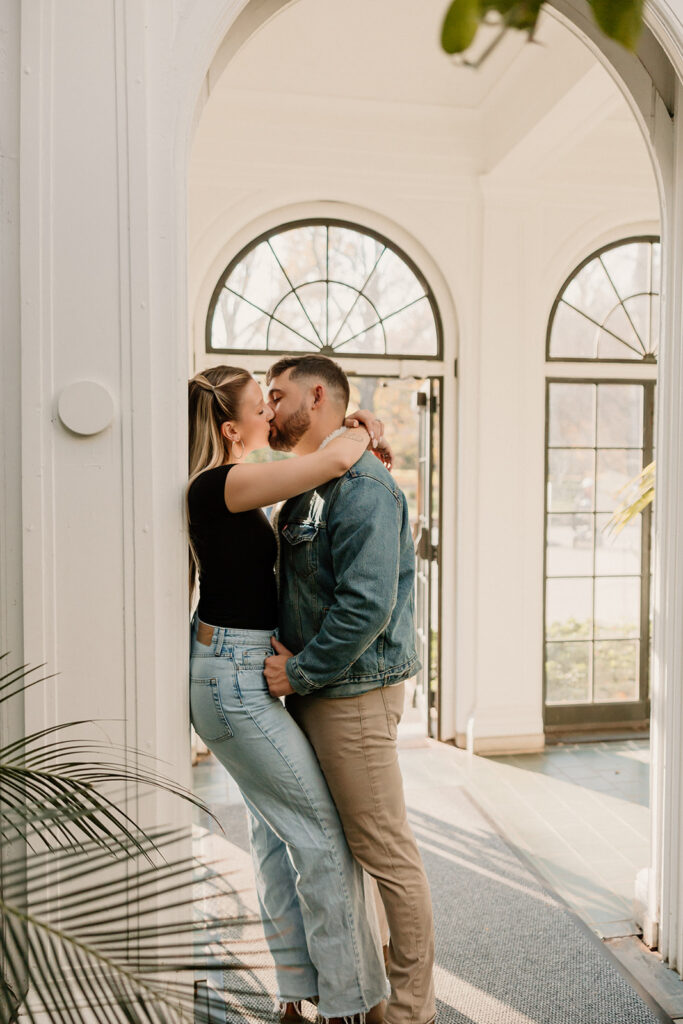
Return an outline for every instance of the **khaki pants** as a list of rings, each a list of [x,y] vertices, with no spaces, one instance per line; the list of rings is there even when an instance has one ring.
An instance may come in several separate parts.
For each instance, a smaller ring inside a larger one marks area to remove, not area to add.
[[[434,941],[431,901],[427,880],[417,846],[408,822],[397,752],[397,727],[403,710],[404,684],[375,689],[357,697],[331,699],[315,695],[287,697],[287,708],[312,743],[336,805],[350,849],[357,860],[376,881],[389,925],[390,935],[388,967],[391,993],[385,1016],[387,1024],[427,1024],[435,1015],[433,976]]]

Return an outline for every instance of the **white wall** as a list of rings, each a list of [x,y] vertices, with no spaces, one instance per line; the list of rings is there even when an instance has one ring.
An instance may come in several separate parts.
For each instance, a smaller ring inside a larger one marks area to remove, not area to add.
[[[15,231],[20,280],[2,280],[21,302],[20,330],[10,331],[9,340],[17,344],[2,387],[8,392],[7,416],[21,398],[21,429],[2,436],[6,453],[21,444],[21,475],[7,499],[13,533],[7,544],[21,565],[23,589],[17,591],[24,642],[14,657],[58,674],[56,679],[29,692],[26,701],[26,729],[75,720],[99,720],[89,731],[97,738],[126,743],[165,760],[164,772],[188,783],[187,628],[182,481],[186,471],[185,423],[172,421],[185,399],[185,360],[180,374],[168,350],[169,331],[158,326],[167,310],[166,292],[158,285],[154,304],[149,295],[150,251],[162,252],[169,232],[160,217],[148,228],[162,186],[150,187],[146,81],[158,73],[156,59],[145,50],[146,11],[138,4],[60,3],[17,5],[16,51],[20,61],[20,138],[18,182],[21,218],[11,220],[9,198],[3,195],[3,212]],[[115,409],[112,423],[94,436],[81,436],[65,428],[56,411],[62,389],[83,379],[96,382],[109,392]],[[179,821],[186,811],[164,797],[136,806],[134,793],[130,811],[147,821]],[[155,57],[167,59],[168,36],[157,32]],[[173,126],[177,107],[164,114]],[[16,624],[9,635],[22,641]]]
[[[456,104],[433,65],[438,54],[415,52],[410,38],[393,47],[389,67],[374,50],[374,76],[351,84],[352,96],[344,98],[341,69],[348,52],[340,39],[340,58],[299,41],[297,33],[310,1],[302,0],[272,20],[244,49],[213,88],[197,128],[190,170],[190,306],[193,316],[194,366],[205,366],[204,332],[207,303],[220,272],[250,236],[296,215],[342,215],[381,229],[400,245],[409,240],[424,252],[423,272],[443,278],[447,306],[443,371],[448,382],[444,444],[445,491],[444,495],[443,735],[478,751],[539,749],[542,745],[544,374],[547,317],[558,289],[575,264],[601,243],[640,231],[658,232],[658,196],[643,140],[614,83],[580,44],[556,24],[546,23],[546,46],[522,55],[488,81],[484,96],[467,94],[468,106]],[[413,69],[416,94],[431,102],[392,102],[379,82],[407,77],[411,57],[424,63]],[[533,85],[552,65],[556,68],[555,95],[538,97]],[[379,95],[363,99],[354,94],[374,88]],[[457,404],[453,366],[458,357]],[[528,117],[527,95],[532,95],[533,118]],[[281,91],[287,81],[297,93]]]

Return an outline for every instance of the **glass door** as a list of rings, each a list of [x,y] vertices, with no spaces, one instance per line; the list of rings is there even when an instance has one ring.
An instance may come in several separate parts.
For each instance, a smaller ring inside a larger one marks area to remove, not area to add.
[[[439,739],[440,632],[440,592],[439,581],[440,521],[440,431],[438,422],[440,381],[431,377],[423,382],[416,393],[418,421],[417,498],[415,530],[416,562],[416,616],[418,651],[422,664],[417,680],[414,700],[422,702],[426,712],[428,735]]]

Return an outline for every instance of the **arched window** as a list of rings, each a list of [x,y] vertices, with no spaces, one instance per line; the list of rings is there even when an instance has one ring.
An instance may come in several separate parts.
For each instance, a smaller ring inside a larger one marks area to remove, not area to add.
[[[593,253],[570,275],[553,305],[547,336],[547,359],[585,364],[566,368],[564,375],[548,372],[546,388],[546,419],[544,696],[546,732],[575,727],[646,725],[649,714],[651,526],[651,507],[647,507],[618,535],[607,529],[612,514],[624,497],[622,490],[654,457],[654,415],[659,297],[659,240],[652,237],[626,239]],[[631,368],[618,377],[608,363],[640,361],[638,373]]]
[[[282,225],[256,238],[232,260],[216,285],[209,308],[206,326],[206,351],[295,353],[316,352],[332,356],[347,355],[357,357],[442,358],[441,325],[436,302],[426,280],[409,257],[381,235],[355,224],[334,220],[312,219]]]
[[[614,243],[602,248],[580,264],[564,284],[556,300],[550,317],[547,341],[547,356],[548,360],[655,361],[659,331],[660,243],[656,237],[647,236]]]

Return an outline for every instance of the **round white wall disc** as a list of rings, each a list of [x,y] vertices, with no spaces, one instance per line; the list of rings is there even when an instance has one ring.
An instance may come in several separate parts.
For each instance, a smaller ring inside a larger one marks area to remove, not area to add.
[[[62,389],[58,402],[58,413],[62,422],[69,430],[82,435],[93,435],[102,431],[111,424],[114,414],[114,404],[111,394],[101,385],[91,381],[77,381]]]

